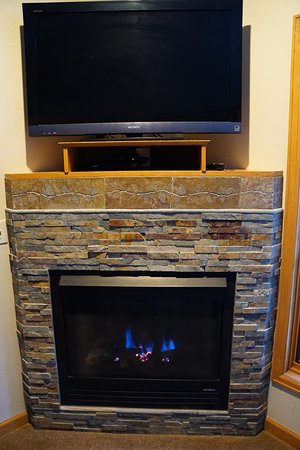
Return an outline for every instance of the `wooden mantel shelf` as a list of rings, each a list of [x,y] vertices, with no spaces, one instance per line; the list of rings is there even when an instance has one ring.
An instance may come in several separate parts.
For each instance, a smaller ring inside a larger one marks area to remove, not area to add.
[[[67,174],[61,171],[51,172],[36,172],[16,174],[6,174],[4,179],[22,179],[57,178],[89,178],[94,177],[101,178],[114,177],[112,178],[137,177],[252,177],[279,177],[283,175],[283,171],[258,171],[236,170],[208,171],[204,173],[198,170],[181,170],[172,171],[168,170],[154,171],[146,170],[140,171],[99,171],[77,172],[71,172]]]

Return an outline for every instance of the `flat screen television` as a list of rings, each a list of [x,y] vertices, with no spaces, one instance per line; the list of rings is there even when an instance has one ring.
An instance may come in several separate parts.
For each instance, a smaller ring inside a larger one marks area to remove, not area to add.
[[[240,133],[241,126],[242,0],[127,0],[123,1],[44,3],[23,4],[24,24],[28,123],[30,136],[57,135],[76,135],[150,133]]]

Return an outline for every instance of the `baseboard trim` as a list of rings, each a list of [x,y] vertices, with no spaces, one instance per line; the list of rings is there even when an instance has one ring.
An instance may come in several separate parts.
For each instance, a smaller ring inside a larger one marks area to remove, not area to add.
[[[6,434],[19,428],[27,424],[28,422],[28,416],[26,411],[24,411],[0,423],[0,438]]]
[[[267,417],[265,421],[265,429],[278,438],[285,442],[291,446],[296,449],[300,449],[300,435],[282,425],[273,419]]]

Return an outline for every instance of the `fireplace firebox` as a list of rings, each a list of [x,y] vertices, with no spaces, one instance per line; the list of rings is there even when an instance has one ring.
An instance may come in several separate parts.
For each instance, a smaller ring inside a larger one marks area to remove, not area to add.
[[[229,382],[231,361],[231,349],[235,280],[235,273],[204,273],[107,272],[50,271],[52,303],[57,361],[58,365],[61,405],[110,406],[152,408],[178,408],[224,410],[228,407]]]

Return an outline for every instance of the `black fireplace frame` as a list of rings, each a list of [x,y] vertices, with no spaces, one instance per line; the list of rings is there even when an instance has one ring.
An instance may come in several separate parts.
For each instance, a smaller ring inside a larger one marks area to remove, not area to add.
[[[204,272],[190,272],[106,271],[85,271],[49,270],[56,357],[58,369],[60,399],[61,405],[84,406],[146,408],[220,410],[228,410],[228,404],[233,326],[236,273],[232,272]],[[223,319],[222,323],[220,357],[220,372],[222,376],[216,380],[159,379],[119,378],[99,377],[95,378],[75,377],[69,374],[65,333],[63,302],[61,298],[60,280],[62,276],[133,277],[143,276],[179,279],[220,278],[226,278],[227,288],[223,303],[222,315]]]

